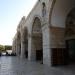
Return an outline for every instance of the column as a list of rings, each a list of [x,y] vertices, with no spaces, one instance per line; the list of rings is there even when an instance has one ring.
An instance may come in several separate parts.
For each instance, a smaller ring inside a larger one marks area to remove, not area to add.
[[[43,64],[45,64],[49,66],[51,66],[51,54],[50,41],[50,35],[49,28],[47,23],[44,23],[46,24],[42,27],[43,35]]]
[[[25,46],[24,41],[21,41],[21,58],[25,58]]]
[[[33,43],[31,35],[29,35],[28,40],[28,60],[33,61],[37,60],[36,59],[36,54]]]

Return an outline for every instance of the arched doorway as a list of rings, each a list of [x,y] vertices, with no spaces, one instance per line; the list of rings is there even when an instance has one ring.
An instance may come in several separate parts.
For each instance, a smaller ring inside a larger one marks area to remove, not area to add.
[[[32,56],[36,59],[34,60],[41,61],[39,60],[43,61],[43,43],[42,38],[43,40],[42,35],[42,33],[41,22],[39,18],[37,16],[34,20],[32,28],[32,51],[34,56]]]
[[[73,8],[69,13],[66,20],[66,33],[65,31],[66,41],[67,46],[69,57],[69,61],[71,62],[75,62],[75,8]]]
[[[73,37],[73,39],[72,36],[72,35],[71,35],[67,37],[66,33],[68,34],[69,33],[67,32],[72,32],[73,34],[73,30],[71,29],[68,31],[67,30],[67,26],[65,27],[65,25],[66,17],[68,13],[70,10],[71,9],[74,7],[75,7],[75,0],[70,1],[72,0],[62,0],[64,1],[58,0],[53,0],[52,7],[52,9],[50,8],[51,9],[50,12],[49,18],[50,22],[49,20],[50,24],[50,39],[51,45],[50,43],[51,51],[51,64],[54,65],[63,65],[68,63],[68,59],[67,61],[68,57],[68,49],[66,49],[65,38],[67,40],[71,39],[72,37],[73,40],[74,36]],[[68,46],[69,42],[70,43],[72,43],[72,39],[71,41],[66,43],[68,43],[67,45],[69,49],[70,46]],[[66,30],[67,31],[65,34],[65,28]],[[68,20],[68,17],[67,18]]]
[[[24,45],[25,49],[24,47],[25,51],[24,49],[25,58],[28,58],[28,32],[27,27],[25,27],[24,32]]]

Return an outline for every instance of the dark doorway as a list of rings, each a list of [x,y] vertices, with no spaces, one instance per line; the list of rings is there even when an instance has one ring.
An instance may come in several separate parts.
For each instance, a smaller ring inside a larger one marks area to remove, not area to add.
[[[71,63],[75,63],[75,39],[70,39],[72,40],[68,40],[67,43],[68,50],[69,56],[69,62]]]
[[[43,50],[36,50],[36,60],[38,61],[39,60],[43,60]]]
[[[52,56],[51,54],[51,60],[52,66],[58,66],[67,64],[67,59],[66,61],[67,56],[67,52],[66,48],[53,48],[51,52]]]
[[[25,54],[25,58],[28,58],[28,51],[26,49]]]

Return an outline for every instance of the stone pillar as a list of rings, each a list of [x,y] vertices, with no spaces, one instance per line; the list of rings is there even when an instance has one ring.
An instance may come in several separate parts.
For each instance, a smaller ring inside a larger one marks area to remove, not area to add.
[[[12,48],[12,52],[14,52],[14,41],[13,39]]]
[[[49,28],[47,23],[45,23],[42,28],[43,34],[43,64],[45,64],[49,66],[51,66],[51,55],[50,42],[50,35]]]
[[[22,31],[21,36],[21,58],[25,58],[25,38],[24,35],[25,37],[24,31]]]
[[[16,38],[15,40],[15,54],[16,52]]]
[[[21,40],[21,58],[25,58],[25,46],[24,41]]]
[[[16,39],[13,40],[12,49],[12,53],[16,53]]]
[[[17,56],[20,56],[21,52],[20,54],[21,50],[21,46],[20,43],[21,43],[19,38],[17,36],[16,47],[16,52]]]
[[[16,43],[16,55],[18,56],[19,55],[18,52],[18,40]]]
[[[19,47],[18,42],[17,40],[16,47],[16,53],[18,57],[19,55]]]
[[[36,57],[35,54],[36,56],[34,49],[35,51],[34,46],[32,43],[34,42],[32,42],[32,38],[31,35],[29,35],[28,42],[28,60],[34,61],[36,58]]]

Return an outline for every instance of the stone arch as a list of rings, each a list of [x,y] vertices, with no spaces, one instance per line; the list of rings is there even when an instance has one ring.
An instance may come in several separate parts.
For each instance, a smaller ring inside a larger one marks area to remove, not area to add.
[[[70,62],[74,62],[75,60],[75,7],[71,9],[68,14],[66,20],[66,24],[65,28],[66,26],[65,30],[66,28],[65,32],[66,42],[68,50],[69,56],[69,60]]]
[[[53,0],[51,5],[49,9],[49,24],[51,27],[51,17],[52,13],[56,0]]]
[[[49,30],[48,23],[44,23],[43,21],[43,17],[42,19],[39,15],[35,15],[33,18],[31,28],[31,34],[29,35],[31,35],[29,39],[28,46],[29,46],[28,49],[29,53],[28,51],[28,59],[31,60],[36,60],[36,51],[34,49],[33,43],[32,38],[33,40],[32,36],[33,38],[33,32],[32,34],[33,28],[35,25],[33,25],[36,17],[37,18],[38,18],[40,22],[41,25],[39,26],[41,30],[42,36],[42,42],[41,40],[42,44],[41,45],[42,49],[43,49],[41,54],[40,55],[42,54],[42,58],[41,56],[42,60],[41,60],[43,63],[44,64],[51,66],[51,56],[50,53],[51,53],[50,49],[51,51],[50,46],[50,35]],[[37,31],[38,31],[38,30],[37,29]]]
[[[36,17],[39,18],[39,19],[41,23],[41,28],[42,26],[43,20],[41,16],[37,15],[34,15],[34,16],[31,23],[31,32],[32,34],[33,24]]]
[[[41,21],[39,17],[35,17],[32,25],[32,31],[31,36],[32,34],[32,41],[31,45],[32,43],[31,49],[33,53],[32,56],[34,60],[41,60],[42,62],[43,58],[43,39],[42,35],[43,37],[42,32]]]
[[[57,0],[53,0],[52,3],[51,8],[50,6],[49,17],[49,21],[51,26],[62,27],[64,28],[65,26],[65,22],[67,14],[70,10],[71,9],[74,7],[75,7],[75,0],[70,1],[72,0],[63,0],[65,1]],[[64,5],[64,6],[63,7],[63,5]]]
[[[50,44],[52,51],[51,49],[51,53],[52,57],[51,55],[52,61],[53,66],[55,64],[56,65],[60,65],[66,63],[66,60],[65,60],[67,56],[66,57],[67,50],[64,49],[66,49],[65,40],[67,37],[65,37],[65,33],[66,35],[65,30],[65,22],[67,14],[70,10],[71,9],[74,7],[75,7],[75,0],[70,1],[72,0],[62,0],[64,1],[58,0],[53,0],[52,7],[50,8],[51,10],[50,11],[49,20],[50,24],[49,22],[50,26],[50,33],[51,37],[50,35],[51,44],[51,46]],[[70,31],[73,32],[73,30]]]

